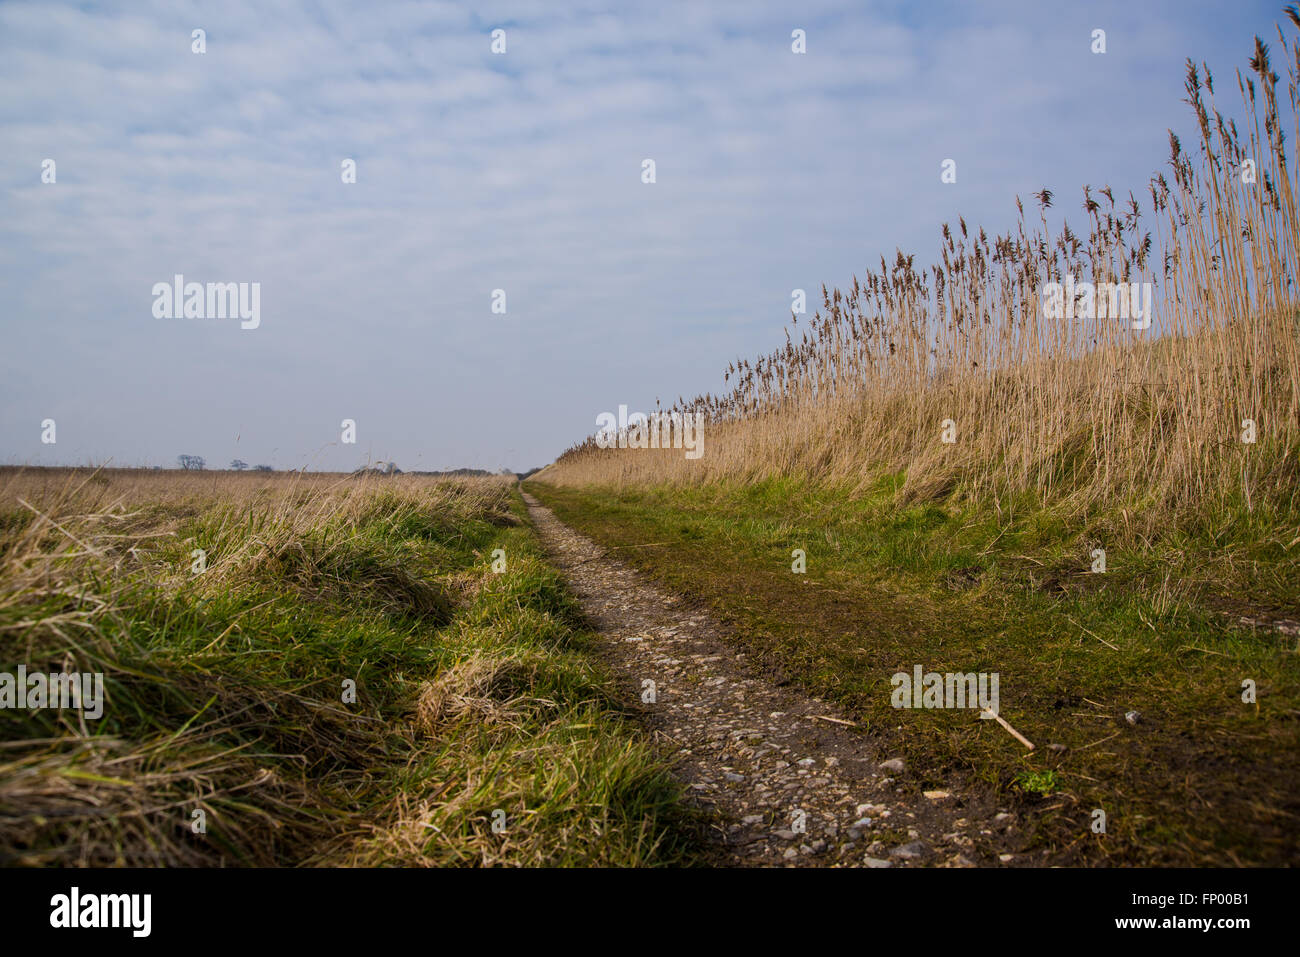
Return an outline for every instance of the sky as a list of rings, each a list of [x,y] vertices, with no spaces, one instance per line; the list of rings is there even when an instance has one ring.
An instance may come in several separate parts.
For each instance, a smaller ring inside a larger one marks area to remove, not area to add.
[[[1077,226],[1084,183],[1143,196],[1152,173],[1168,169],[1168,128],[1191,132],[1182,84],[1186,57],[1210,64],[1226,102],[1259,34],[1275,46],[1281,2],[1110,2],[560,2],[59,3],[0,2],[0,464],[167,466],[189,453],[221,468],[235,458],[280,469],[347,470],[381,460],[409,470],[540,467],[595,430],[598,415],[722,390],[726,363],[783,345],[793,290],[843,285],[900,248],[926,264],[938,259],[941,224],[963,217],[995,234],[1015,223],[1015,200],[1047,186]],[[258,282],[259,320],[157,316],[155,284]],[[957,182],[940,182],[943,160],[956,160]],[[1095,29],[1105,30],[1106,53],[1091,52]],[[792,31],[804,30],[806,53],[794,53]]]

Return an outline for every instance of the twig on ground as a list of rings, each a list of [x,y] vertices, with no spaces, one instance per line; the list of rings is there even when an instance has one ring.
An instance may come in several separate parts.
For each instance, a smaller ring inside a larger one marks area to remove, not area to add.
[[[1030,750],[1034,750],[1035,746],[996,712],[987,709],[980,714],[981,718],[991,718],[996,721],[1023,745]]]

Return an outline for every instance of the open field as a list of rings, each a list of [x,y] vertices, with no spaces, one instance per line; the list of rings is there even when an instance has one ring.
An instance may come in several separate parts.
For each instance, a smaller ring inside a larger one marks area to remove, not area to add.
[[[302,865],[659,864],[679,860],[685,843],[678,786],[620,707],[584,650],[589,638],[554,572],[542,561],[512,483],[503,479],[439,481],[410,478],[68,470],[0,470],[0,672],[103,672],[107,698],[98,721],[72,710],[0,710],[0,852],[6,865]],[[504,550],[505,571],[493,572],[493,550]]]

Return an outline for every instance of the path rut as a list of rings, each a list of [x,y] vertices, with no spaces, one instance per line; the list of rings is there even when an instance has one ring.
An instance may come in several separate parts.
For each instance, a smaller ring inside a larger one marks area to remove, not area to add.
[[[748,665],[744,654],[726,645],[725,630],[706,613],[665,592],[586,537],[565,525],[533,497],[524,493],[530,516],[545,547],[589,618],[605,638],[601,653],[657,740],[674,755],[676,771],[711,820],[711,847],[717,864],[727,866],[983,866],[1031,862],[1005,850],[1018,842],[1015,816],[971,801],[953,787],[921,793],[909,784],[903,760],[891,757],[876,738],[859,732],[833,705],[767,679]],[[654,702],[646,701],[647,681],[654,682]]]

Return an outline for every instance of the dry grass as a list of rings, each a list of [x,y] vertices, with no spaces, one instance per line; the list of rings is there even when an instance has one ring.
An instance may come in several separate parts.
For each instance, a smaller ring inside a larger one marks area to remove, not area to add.
[[[475,654],[444,671],[433,680],[422,684],[416,710],[416,724],[428,734],[435,734],[449,723],[470,716],[485,724],[507,722],[517,714],[523,698],[512,689],[530,686],[531,678],[525,665],[516,659]]]
[[[599,674],[574,650],[576,614],[517,513],[521,507],[511,480],[64,470],[0,470],[0,671],[103,672],[107,702],[98,721],[71,709],[0,710],[0,864],[79,866],[655,863],[664,856],[678,796],[657,757],[605,697]],[[489,555],[496,546],[508,551],[509,573],[492,574]],[[490,813],[499,808],[510,816],[507,836],[492,832]],[[206,834],[191,830],[194,811],[206,814]],[[344,679],[356,681],[355,702],[342,697]],[[194,550],[206,552],[206,571],[194,572]]]

